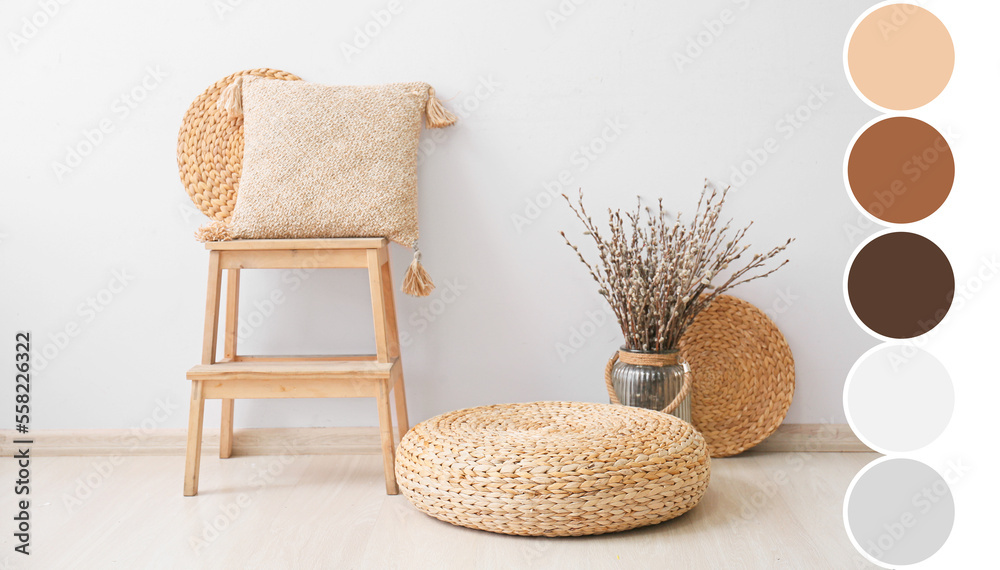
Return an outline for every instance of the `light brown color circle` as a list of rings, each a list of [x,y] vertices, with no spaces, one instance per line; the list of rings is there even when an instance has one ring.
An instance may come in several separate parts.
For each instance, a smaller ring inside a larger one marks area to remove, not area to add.
[[[908,117],[889,117],[873,124],[861,134],[851,149],[848,161],[848,178],[850,189],[861,207],[877,218],[892,223],[911,223],[925,218],[936,211],[944,202],[951,191],[955,175],[954,157],[948,143],[938,131],[923,121]]]
[[[860,22],[851,37],[848,48],[848,67],[852,78],[859,91],[872,102],[887,109],[908,110],[923,106],[938,96],[948,83],[954,67],[955,53],[951,36],[942,22],[928,10],[909,4],[892,4],[873,11]]]

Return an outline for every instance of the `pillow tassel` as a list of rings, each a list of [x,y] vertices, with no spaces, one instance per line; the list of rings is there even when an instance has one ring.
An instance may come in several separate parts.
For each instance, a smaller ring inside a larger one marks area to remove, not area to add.
[[[405,294],[413,296],[424,297],[428,296],[433,290],[435,286],[431,278],[420,262],[421,252],[414,246],[414,257],[404,277],[402,290]]]
[[[428,128],[441,128],[449,126],[456,122],[457,117],[446,109],[441,102],[436,98],[434,88],[429,88],[429,97],[426,106],[426,120]]]
[[[242,98],[242,88],[243,76],[239,76],[235,80],[222,90],[218,103],[220,107],[229,112],[230,115],[238,117],[243,115]]]
[[[221,221],[213,221],[195,231],[195,238],[201,242],[228,241],[233,239],[232,233],[228,223]]]

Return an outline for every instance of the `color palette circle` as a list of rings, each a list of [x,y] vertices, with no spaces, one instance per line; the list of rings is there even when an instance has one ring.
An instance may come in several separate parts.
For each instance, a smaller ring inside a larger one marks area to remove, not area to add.
[[[870,447],[882,453],[907,452],[925,447],[943,433],[953,415],[954,401],[954,388],[947,370],[938,360],[925,351],[909,344],[883,344],[870,350],[858,360],[849,374],[844,392],[844,405],[849,423],[856,434]]]
[[[851,483],[845,503],[845,521],[849,535],[856,548],[876,563],[891,565],[908,565],[924,561],[938,551],[950,535],[955,519],[955,505],[949,484],[934,469],[916,460],[897,458],[883,458],[874,461],[865,467]]]
[[[890,117],[874,122],[859,134],[849,151],[846,167],[848,185],[858,206],[881,221],[900,224],[916,222],[935,212],[944,202],[951,191],[955,176],[955,164],[953,154],[946,140],[936,129],[924,122],[910,117]]]
[[[873,10],[858,20],[850,36],[846,50],[846,59],[849,75],[858,91],[872,103],[885,109],[908,110],[923,106],[939,95],[948,83],[953,72],[955,59],[954,45],[947,29],[939,19],[926,9],[910,4],[899,3],[883,6]]]
[[[906,232],[890,232],[876,235],[857,250],[849,268],[845,285],[849,304],[858,320],[873,333],[889,338],[898,339],[914,338],[928,332],[940,323],[950,308],[955,288],[955,278],[949,259],[933,242],[917,234]]]

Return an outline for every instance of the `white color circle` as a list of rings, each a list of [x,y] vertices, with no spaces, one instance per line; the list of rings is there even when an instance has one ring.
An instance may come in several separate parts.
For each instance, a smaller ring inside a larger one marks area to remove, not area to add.
[[[951,419],[954,407],[954,387],[947,369],[934,356],[910,343],[884,343],[866,352],[855,364],[849,374],[844,391],[844,405],[848,421],[856,434],[870,447],[882,453],[897,453],[917,450],[931,443],[944,431]]]

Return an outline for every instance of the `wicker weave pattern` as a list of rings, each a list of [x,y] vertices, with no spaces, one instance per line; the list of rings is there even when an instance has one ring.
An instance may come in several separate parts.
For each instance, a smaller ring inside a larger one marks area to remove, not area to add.
[[[602,404],[562,402],[539,402],[488,406],[456,411],[427,420],[410,430],[400,443],[396,461],[396,476],[403,494],[420,510],[448,523],[505,534],[543,536],[566,536],[608,533],[658,523],[686,513],[699,502],[709,482],[710,461],[704,439],[691,425],[672,416],[649,410]]]
[[[427,83],[414,82],[364,86],[330,86],[302,81],[294,82],[256,78],[241,79],[246,135],[238,204],[229,221],[233,239],[296,239],[350,237],[383,237],[412,248],[418,237],[417,168],[420,136],[431,89]]]
[[[299,80],[297,76],[281,71],[263,68],[238,72],[221,79],[201,94],[192,104],[185,115],[179,132],[177,158],[181,178],[187,192],[197,207],[210,218],[221,221],[228,219],[235,205],[239,180],[241,175],[244,142],[242,117],[233,117],[217,104],[221,92],[239,76],[246,75],[288,80]]]
[[[790,348],[778,328],[764,313],[749,302],[730,296],[722,295],[700,314],[686,332],[680,343],[681,358],[688,361],[695,376],[692,393],[692,422],[704,436],[713,457],[723,457],[737,454],[763,441],[781,424],[791,403],[794,390],[794,362]]]

